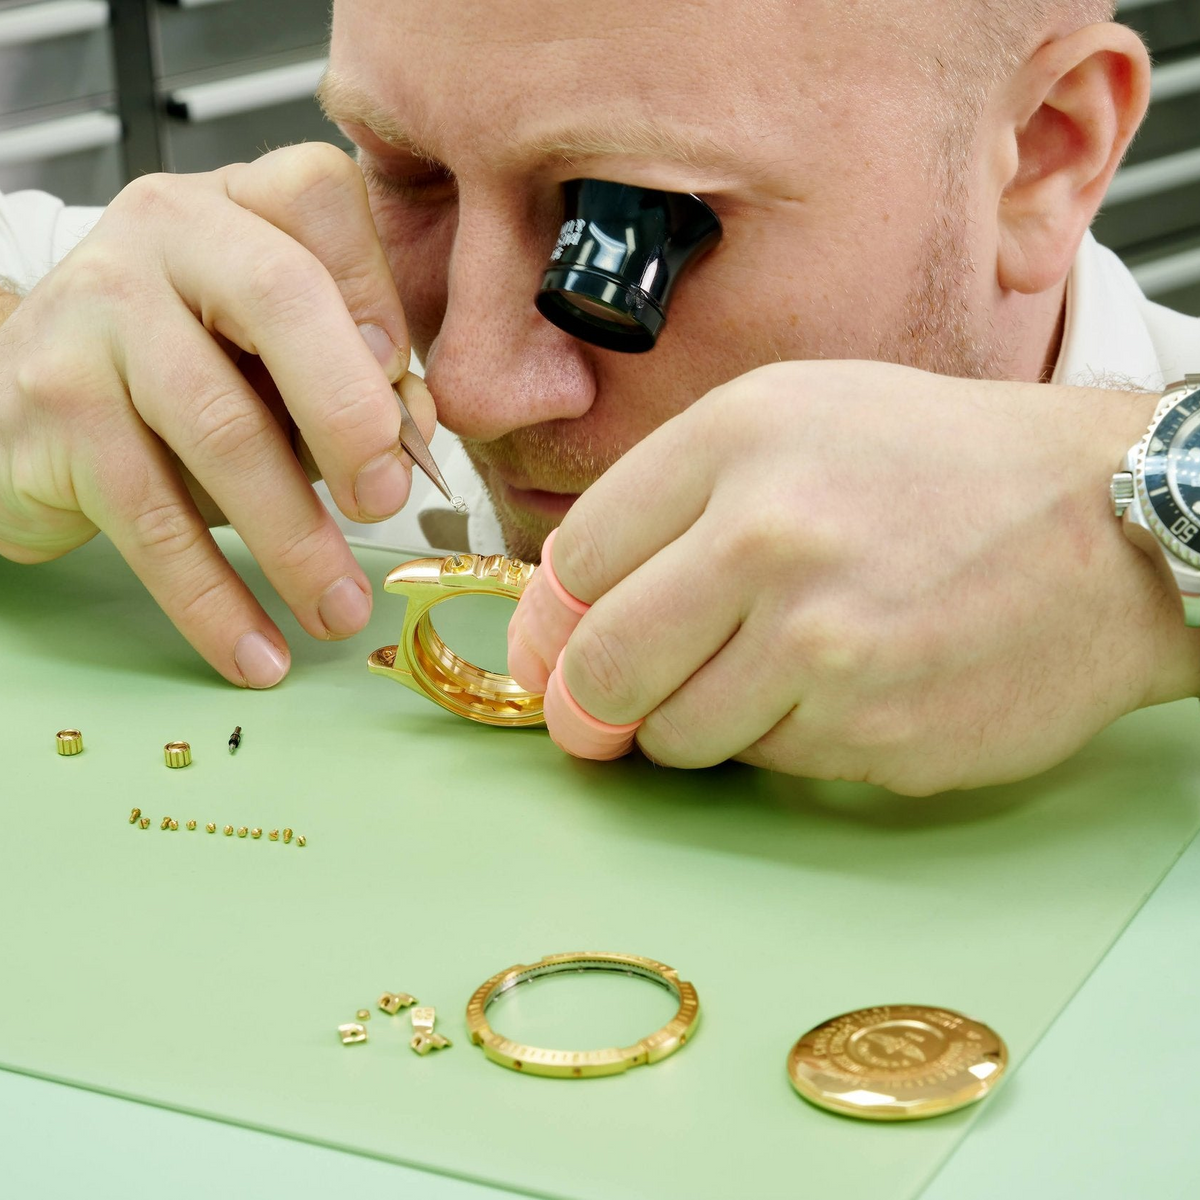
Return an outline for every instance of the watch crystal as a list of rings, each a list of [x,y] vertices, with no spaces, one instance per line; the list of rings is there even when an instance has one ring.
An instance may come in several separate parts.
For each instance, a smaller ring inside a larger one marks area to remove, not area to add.
[[[1200,391],[1194,391],[1168,410],[1148,440],[1140,482],[1153,524],[1169,548],[1191,559],[1200,549]]]

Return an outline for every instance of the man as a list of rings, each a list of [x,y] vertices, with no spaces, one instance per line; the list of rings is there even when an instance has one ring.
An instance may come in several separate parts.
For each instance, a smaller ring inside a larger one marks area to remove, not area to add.
[[[390,383],[406,371],[409,343],[422,355],[439,422],[458,436],[491,497],[509,551],[530,559],[559,522],[554,566],[566,589],[592,606],[564,649],[562,678],[584,711],[614,726],[644,719],[637,740],[659,762],[692,767],[731,757],[796,774],[863,779],[913,794],[1019,778],[1056,763],[1125,711],[1200,691],[1200,646],[1149,558],[1126,541],[1107,504],[1108,477],[1148,423],[1164,376],[1200,369],[1198,323],[1149,305],[1086,231],[1148,103],[1148,55],[1105,0],[862,0],[605,4],[602,16],[525,0],[337,0],[324,103],[360,149],[359,170],[333,150],[299,146],[201,177],[141,179],[122,193],[79,246],[20,303],[0,331],[0,553],[23,563],[50,559],[104,529],[194,647],[234,684],[270,687],[287,671],[286,642],[212,544],[204,523],[229,518],[309,634],[347,637],[367,621],[371,589],[300,464],[319,469],[339,510],[357,521],[390,517],[409,497],[411,465],[399,451]],[[561,183],[584,176],[703,196],[723,221],[723,240],[681,283],[659,346],[647,356],[619,355],[577,342],[541,318],[531,302],[561,217]],[[418,421],[432,431],[433,401],[409,382]],[[1082,370],[1122,391],[1065,389]]]

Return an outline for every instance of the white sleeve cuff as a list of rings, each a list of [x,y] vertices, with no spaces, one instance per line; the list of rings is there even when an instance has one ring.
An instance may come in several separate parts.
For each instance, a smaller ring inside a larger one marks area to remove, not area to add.
[[[15,283],[22,292],[30,289],[90,232],[102,213],[102,208],[73,207],[46,193],[32,190],[0,195],[0,277]]]

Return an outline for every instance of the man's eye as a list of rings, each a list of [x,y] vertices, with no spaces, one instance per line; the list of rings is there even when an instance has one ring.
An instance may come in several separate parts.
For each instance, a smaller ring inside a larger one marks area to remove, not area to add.
[[[421,171],[398,174],[387,173],[366,162],[360,162],[362,173],[369,188],[381,194],[415,202],[442,200],[456,191],[456,182],[452,173],[445,167],[434,167]]]

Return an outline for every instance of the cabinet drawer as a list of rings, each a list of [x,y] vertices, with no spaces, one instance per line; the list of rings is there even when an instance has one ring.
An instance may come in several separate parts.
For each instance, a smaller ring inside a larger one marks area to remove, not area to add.
[[[124,184],[123,158],[120,145],[121,123],[116,114],[103,110],[93,110],[15,125],[0,130],[0,193],[34,188],[44,190],[61,197],[69,204],[100,205],[108,203]]]
[[[1171,54],[1189,47],[1200,46],[1200,4],[1195,0],[1119,0],[1117,19],[1135,29],[1143,36],[1153,55],[1158,56]]]
[[[1151,104],[1148,116],[1130,149],[1127,160],[1131,163],[1139,163],[1176,153],[1195,146],[1200,128],[1200,52],[1174,61],[1156,66],[1153,71]]]
[[[169,77],[310,47],[323,47],[328,43],[329,0],[200,0],[183,0],[173,3],[161,0],[152,6],[153,31],[158,75]]]
[[[104,0],[49,0],[43,3],[17,5],[0,9],[0,114],[17,112],[111,94],[114,84],[108,5]]]
[[[1200,231],[1188,237],[1181,238],[1150,255],[1134,255],[1129,261],[1129,266],[1146,294],[1152,299],[1176,310],[1200,316]]]
[[[300,141],[328,141],[347,146],[338,129],[326,120],[313,95],[325,65],[324,58],[269,66],[258,70],[172,90],[166,93],[165,160],[169,170],[185,172],[209,170],[230,162],[250,160],[275,147]]]
[[[1165,158],[1124,167],[1113,181],[1094,227],[1097,237],[1112,248],[1122,251],[1146,243],[1171,238],[1200,227],[1200,146]]]

